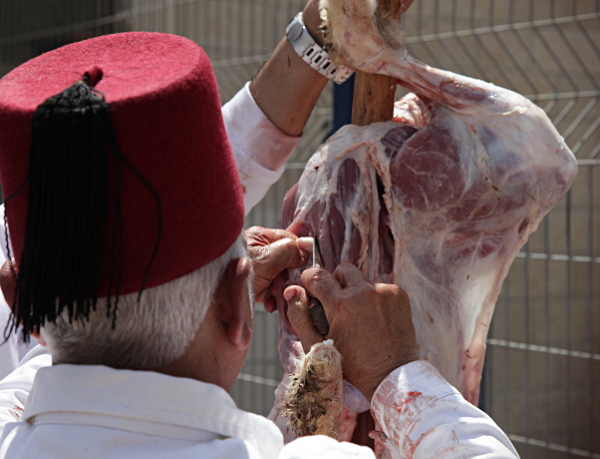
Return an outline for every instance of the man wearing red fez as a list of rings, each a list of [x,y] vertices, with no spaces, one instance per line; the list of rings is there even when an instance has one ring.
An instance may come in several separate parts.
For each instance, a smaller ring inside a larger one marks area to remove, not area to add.
[[[252,338],[254,297],[263,302],[271,282],[283,269],[307,262],[307,242],[286,231],[255,228],[242,232],[244,216],[279,176],[327,79],[307,66],[285,39],[260,74],[223,109],[224,124],[215,80],[207,55],[193,42],[173,35],[135,32],[100,37],[62,47],[23,64],[0,81],[0,169],[11,248],[1,283],[14,314],[7,331],[40,334],[48,348],[35,348],[16,371],[0,384],[0,415],[5,423],[0,441],[0,458],[105,458],[109,457],[228,458],[375,457],[371,449],[313,434],[284,445],[282,433],[272,421],[238,409],[228,394],[242,368]],[[307,288],[324,302],[347,377],[370,401],[380,384],[388,384],[387,393],[400,397],[413,382],[407,364],[418,358],[408,298],[398,286],[368,283],[355,266],[339,266],[334,276],[322,270],[306,270],[302,278]],[[514,448],[491,419],[470,405],[440,377],[428,380],[427,384],[442,387],[443,398],[414,401],[420,412],[410,426],[403,424],[398,403],[372,407],[392,448],[410,431],[436,432],[404,453],[409,457],[417,450],[430,457],[451,457],[465,457],[468,453],[515,458]],[[321,341],[308,312],[307,291],[295,285],[284,292],[292,311],[290,318],[303,344]],[[318,37],[316,2],[310,2],[303,14],[311,32]],[[18,421],[6,424],[6,416]]]

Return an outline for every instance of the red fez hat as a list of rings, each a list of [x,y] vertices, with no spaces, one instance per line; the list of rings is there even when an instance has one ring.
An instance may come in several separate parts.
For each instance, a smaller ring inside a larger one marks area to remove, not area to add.
[[[224,253],[241,233],[244,215],[241,187],[221,115],[218,89],[209,59],[200,47],[186,38],[166,34],[137,32],[109,35],[67,45],[26,62],[0,80],[0,174],[11,241],[20,275],[28,259],[27,271],[38,273],[20,284],[22,290],[34,290],[49,281],[48,303],[62,302],[57,310],[29,308],[18,296],[18,318],[30,332],[68,306],[72,317],[86,316],[88,298],[117,296],[162,284],[196,270]],[[97,274],[78,264],[84,257],[101,266]],[[77,293],[65,293],[74,281],[89,276]],[[81,109],[80,98],[93,101]],[[108,115],[102,114],[102,107],[108,107]]]

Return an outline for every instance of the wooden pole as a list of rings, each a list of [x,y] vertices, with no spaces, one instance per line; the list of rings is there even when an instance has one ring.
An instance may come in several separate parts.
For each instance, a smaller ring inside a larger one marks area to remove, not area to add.
[[[388,121],[393,118],[393,108],[395,100],[396,82],[394,78],[385,75],[369,74],[356,71],[352,112],[352,124],[362,126],[377,122]],[[368,432],[375,429],[375,422],[370,411],[358,415],[357,425],[352,438],[352,442],[360,445],[364,445],[374,449],[374,440],[368,437]],[[401,14],[409,7],[413,0],[378,0],[378,14],[388,14],[399,20]]]
[[[394,78],[388,76],[375,74],[369,74],[358,71],[356,71],[352,112],[352,124],[361,126],[370,124],[375,122],[388,121],[393,118],[393,106],[395,101],[396,81]],[[399,19],[401,14],[412,4],[413,0],[378,0],[378,14],[381,16],[389,16]]]
[[[355,77],[355,82],[353,98],[352,117],[352,124],[362,126],[370,124],[375,122],[388,121],[393,118],[393,114],[394,98],[396,90],[396,80],[392,77],[384,75],[366,73],[357,71]]]

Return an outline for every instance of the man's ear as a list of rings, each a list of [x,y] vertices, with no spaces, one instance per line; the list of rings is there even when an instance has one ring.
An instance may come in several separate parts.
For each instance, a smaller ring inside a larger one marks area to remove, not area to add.
[[[12,309],[14,305],[14,301],[16,285],[16,279],[17,271],[15,267],[15,261],[13,258],[12,263],[8,260],[0,267],[0,288],[7,304]],[[41,336],[39,332],[32,332],[29,334],[43,346],[47,345]]]
[[[229,338],[236,348],[240,350],[244,350],[248,348],[250,344],[252,336],[252,316],[249,303],[249,295],[247,287],[247,281],[250,275],[252,263],[248,258],[239,258],[230,261],[227,267],[222,281],[219,301],[220,305],[220,319],[224,325]]]
[[[14,299],[16,284],[16,272],[14,266],[14,260],[12,264],[10,260],[6,260],[0,269],[0,286],[1,290],[8,305],[12,308],[14,303]]]

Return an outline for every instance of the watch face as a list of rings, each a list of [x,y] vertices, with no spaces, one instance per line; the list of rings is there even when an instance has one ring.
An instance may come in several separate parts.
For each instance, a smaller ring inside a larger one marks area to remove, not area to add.
[[[289,41],[292,42],[296,41],[302,34],[303,26],[297,18],[294,18],[288,25],[286,29],[286,35]]]

